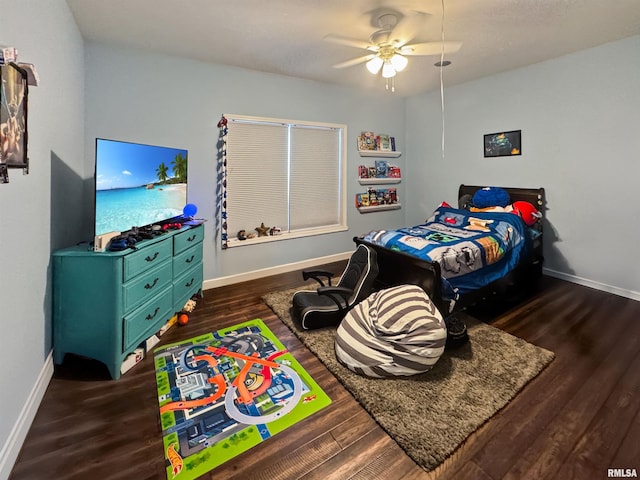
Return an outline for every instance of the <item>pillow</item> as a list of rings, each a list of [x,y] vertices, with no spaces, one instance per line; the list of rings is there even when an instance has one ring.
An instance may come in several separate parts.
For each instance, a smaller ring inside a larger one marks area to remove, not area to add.
[[[526,225],[530,227],[533,226],[542,215],[535,207],[534,205],[529,202],[525,201],[515,201],[512,206],[512,213],[513,213],[521,217]]]
[[[480,208],[484,208],[496,206],[505,207],[510,204],[510,197],[507,191],[499,187],[486,187],[476,191],[473,197],[473,206]]]

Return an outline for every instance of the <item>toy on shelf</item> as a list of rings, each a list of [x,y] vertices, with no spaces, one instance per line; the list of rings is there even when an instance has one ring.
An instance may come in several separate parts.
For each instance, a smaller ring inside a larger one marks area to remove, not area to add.
[[[371,131],[362,131],[360,135],[357,138],[358,151],[363,152],[369,152],[373,151],[380,152],[395,152],[395,138],[387,134],[376,134]]]
[[[401,179],[401,171],[398,166],[390,164],[385,160],[376,160],[374,167],[369,167],[361,164],[358,168],[359,183],[364,184],[400,183]]]
[[[400,205],[398,199],[396,188],[377,189],[369,187],[366,193],[360,193],[356,194],[355,202],[356,208],[361,209],[368,207],[379,207],[383,206],[387,209],[395,208],[399,208]]]
[[[374,133],[370,131],[363,131],[358,138],[358,150],[377,150],[376,139]]]
[[[266,227],[264,223],[262,222],[260,226],[255,228],[256,232],[257,230],[258,237],[267,236],[269,236],[270,227]]]

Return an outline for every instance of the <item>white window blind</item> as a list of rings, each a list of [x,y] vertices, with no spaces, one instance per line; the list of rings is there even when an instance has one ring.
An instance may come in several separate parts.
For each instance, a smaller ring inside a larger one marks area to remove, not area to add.
[[[226,156],[226,215],[228,238],[228,246],[254,243],[250,240],[240,241],[236,238],[237,232],[256,233],[255,228],[263,223],[268,227],[279,227],[282,233],[272,237],[259,237],[256,241],[265,241],[346,230],[345,174],[344,140],[347,126],[227,115]]]

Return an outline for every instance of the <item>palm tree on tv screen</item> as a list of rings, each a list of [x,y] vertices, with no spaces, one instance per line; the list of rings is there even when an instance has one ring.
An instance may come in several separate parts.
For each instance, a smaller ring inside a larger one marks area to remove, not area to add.
[[[187,168],[187,158],[183,157],[181,153],[178,153],[172,162],[172,170],[174,174],[178,181],[183,182],[186,180]]]
[[[158,167],[156,170],[157,176],[161,183],[165,183],[167,179],[168,167],[162,162]]]

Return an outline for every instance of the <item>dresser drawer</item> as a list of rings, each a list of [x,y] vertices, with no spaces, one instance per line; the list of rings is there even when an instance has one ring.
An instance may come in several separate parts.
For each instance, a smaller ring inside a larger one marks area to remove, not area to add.
[[[129,254],[124,257],[123,280],[125,282],[138,275],[172,257],[172,246],[171,241],[160,241],[137,251]]]
[[[123,311],[126,313],[147,300],[172,283],[172,263],[169,259],[162,264],[137,276],[132,280],[123,286]]]
[[[202,242],[204,235],[204,229],[201,225],[197,227],[191,228],[174,236],[174,247],[173,254],[176,255],[182,252],[192,246]]]
[[[187,301],[202,288],[203,276],[203,268],[201,263],[194,268],[188,271],[174,282],[173,287],[173,299],[175,307],[177,311],[182,309]]]
[[[160,292],[148,302],[124,317],[123,346],[123,352],[137,345],[157,331],[162,324],[173,314],[173,306],[171,296],[171,288],[165,288],[164,291]]]
[[[174,278],[181,276],[183,274],[188,270],[201,263],[203,254],[202,250],[202,246],[199,244],[193,246],[187,250],[175,256],[173,260],[173,274]]]

